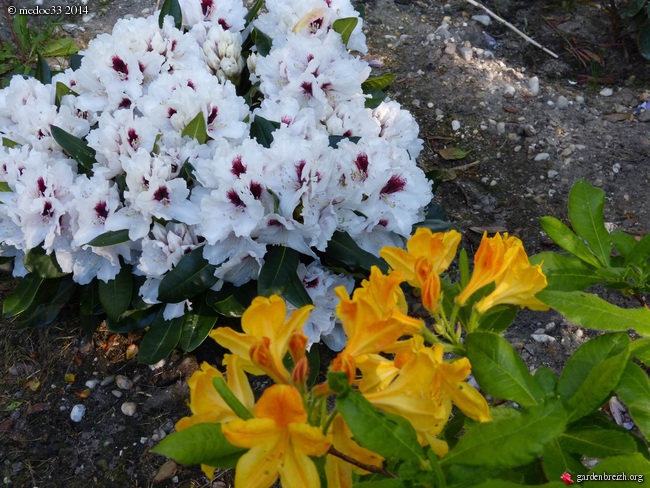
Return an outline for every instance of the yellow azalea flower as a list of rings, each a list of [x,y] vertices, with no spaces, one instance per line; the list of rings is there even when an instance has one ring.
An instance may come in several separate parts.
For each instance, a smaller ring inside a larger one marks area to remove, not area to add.
[[[190,389],[190,401],[189,406],[193,416],[181,418],[174,427],[179,431],[200,423],[216,423],[227,422],[238,418],[216,390],[213,384],[213,379],[224,377],[217,369],[203,361],[200,371],[195,371],[188,381],[188,385]],[[226,382],[230,389],[245,407],[251,410],[254,405],[253,393],[245,373],[238,363],[238,357],[231,355],[226,355],[223,362],[226,364],[227,378]],[[215,468],[207,465],[201,465],[202,469],[207,476],[212,479]]]
[[[512,260],[516,258],[519,249],[523,249],[523,243],[517,238],[504,233],[503,237],[498,233],[492,238],[486,237],[488,232],[485,232],[474,258],[474,268],[472,276],[469,282],[463,291],[457,296],[456,300],[461,306],[465,304],[470,297],[481,288],[493,282],[503,274],[509,266]]]
[[[321,486],[317,470],[309,456],[323,456],[331,446],[331,441],[316,427],[307,424],[307,414],[303,406],[301,395],[297,389],[289,385],[273,385],[264,391],[253,411],[255,418],[247,420],[237,419],[223,425],[222,431],[228,442],[236,446],[250,449],[237,462],[235,474],[235,486],[246,488],[266,488],[271,486],[280,475],[282,486],[286,488],[316,488]]]
[[[356,366],[361,372],[361,379],[358,386],[361,391],[370,391],[381,390],[387,387],[399,373],[400,369],[396,367],[394,361],[386,358],[378,354],[361,355],[356,361]]]
[[[509,304],[541,311],[549,310],[549,307],[533,296],[546,287],[547,281],[540,265],[531,266],[527,255],[523,249],[519,249],[516,257],[508,268],[496,281],[496,286],[494,291],[479,301],[475,306],[477,311],[482,313],[499,304]]]
[[[441,288],[439,274],[446,270],[454,258],[461,239],[461,234],[454,230],[444,233],[432,233],[428,228],[418,228],[415,233],[407,242],[407,250],[394,247],[384,247],[378,254],[394,269],[402,273],[405,279],[411,286],[422,290],[422,305],[431,313],[436,313],[441,295]]]
[[[210,333],[210,337],[224,347],[228,348],[236,355],[241,358],[243,369],[255,375],[267,374],[277,383],[290,383],[290,376],[282,362],[288,350],[294,335],[303,336],[302,328],[313,306],[305,306],[293,312],[287,321],[286,316],[286,303],[281,297],[274,295],[268,298],[264,297],[256,297],[242,316],[242,333],[237,332],[229,327],[218,328]]]
[[[367,466],[381,467],[383,463],[383,458],[376,453],[368,449],[362,447],[352,440],[353,435],[341,415],[337,415],[332,424],[332,441],[335,449]],[[328,488],[350,488],[353,484],[352,473],[353,471],[360,474],[368,474],[368,472],[347,462],[340,458],[330,454],[326,457],[325,470]]]

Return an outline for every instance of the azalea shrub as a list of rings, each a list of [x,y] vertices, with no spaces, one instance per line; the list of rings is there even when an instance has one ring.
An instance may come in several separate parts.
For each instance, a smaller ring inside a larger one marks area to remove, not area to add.
[[[545,366],[531,372],[512,346],[500,334],[511,322],[511,307],[546,311],[549,307],[537,297],[551,285],[540,264],[531,264],[520,240],[508,234],[482,237],[471,273],[464,252],[459,255],[460,280],[453,280],[445,273],[456,256],[461,237],[458,232],[435,233],[419,228],[403,248],[385,247],[379,253],[391,265],[387,274],[375,267],[351,296],[343,285],[334,290],[338,300],[336,311],[347,338],[346,346],[331,362],[324,381],[315,374],[306,349],[309,340],[302,331],[312,306],[306,306],[289,313],[281,296],[256,297],[242,317],[242,332],[217,327],[209,336],[232,353],[224,357],[225,375],[207,362],[189,379],[191,416],[180,419],[174,432],[153,449],[184,464],[199,464],[210,478],[216,469],[235,468],[235,487],[270,487],[280,477],[282,486],[319,487],[398,487],[564,485],[559,480],[624,471],[642,477],[650,475],[650,457],[647,440],[650,433],[650,380],[635,359],[648,362],[648,339],[631,340],[624,324],[609,328],[621,331],[596,336],[574,351],[560,377]],[[638,429],[633,433],[613,422],[601,407],[616,398],[626,403]],[[432,315],[427,322],[410,314],[403,288],[405,282],[419,290],[423,307]],[[256,400],[247,375],[267,375],[273,382]],[[646,323],[636,331],[648,334],[650,311],[642,308]],[[590,207],[595,200],[583,200]]]
[[[127,332],[148,328],[139,357],[142,362],[154,364],[178,345],[191,351],[203,341],[220,316],[239,317],[256,295],[282,294],[293,307],[315,305],[304,327],[309,344],[321,341],[339,351],[346,340],[333,315],[332,291],[340,285],[351,291],[355,275],[380,262],[376,254],[383,245],[400,245],[417,222],[426,221],[432,186],[415,161],[423,146],[414,117],[383,94],[393,75],[370,77],[370,64],[359,56],[366,51],[362,17],[347,0],[302,0],[255,2],[248,11],[241,0],[167,0],[156,15],[117,21],[111,34],[98,35],[64,72],[52,73],[41,63],[40,79],[15,76],[0,95],[0,260],[13,262],[13,275],[21,278],[14,294],[3,303],[3,317],[15,319],[17,327],[40,327],[52,322],[68,299],[80,297],[83,326],[90,332],[105,319],[110,331]]]

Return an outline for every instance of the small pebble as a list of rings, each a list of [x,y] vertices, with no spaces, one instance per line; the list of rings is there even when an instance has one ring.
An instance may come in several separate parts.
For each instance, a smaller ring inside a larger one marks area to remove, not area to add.
[[[85,386],[90,389],[94,389],[100,382],[96,379],[92,379],[85,382]]]
[[[121,375],[116,375],[115,380],[117,387],[124,390],[128,390],[132,388],[133,386],[133,381],[131,381],[128,377]]]
[[[432,109],[434,106],[435,105],[431,102],[428,102],[427,104],[427,108]]]
[[[505,89],[504,90],[503,96],[507,98],[513,98],[516,93],[516,89],[511,85],[506,85]]]
[[[529,79],[529,88],[531,95],[536,96],[540,93],[539,79],[536,76]]]
[[[556,325],[556,323],[552,321],[545,325],[545,330],[547,331],[551,331],[555,329]]]
[[[600,91],[600,95],[604,97],[608,97],[612,95],[613,93],[613,92],[612,88],[606,87],[608,88],[604,88]]]
[[[461,125],[459,121],[457,120],[453,120],[451,124],[452,130],[456,131],[460,129]]]
[[[411,102],[414,107],[420,107],[421,103],[419,99],[413,99],[415,100],[411,100],[413,101]]]
[[[81,404],[77,404],[73,406],[73,407],[70,414],[70,419],[74,422],[78,423],[82,420],[85,415],[86,411],[86,407]]]
[[[493,180],[490,182],[490,186],[493,187],[497,185],[499,183],[495,180]]]
[[[568,107],[569,103],[568,99],[567,98],[563,96],[559,96],[556,102],[557,108],[560,109],[565,109]]]
[[[448,43],[445,48],[445,53],[449,55],[451,55],[455,54],[456,50],[457,47],[455,43]]]
[[[100,386],[106,386],[114,382],[115,380],[115,376],[108,376],[101,381]]]
[[[118,390],[112,390],[111,392],[115,397],[119,398],[123,395],[122,391]]]
[[[473,18],[472,19],[477,21],[485,26],[489,26],[491,23],[491,18],[487,15],[475,15],[471,17]]]
[[[612,168],[612,171],[615,173],[619,173],[621,171],[621,167],[622,168],[620,163],[615,163]]]
[[[558,171],[554,170],[549,170],[547,173],[547,177],[550,179],[554,178],[559,174]]]
[[[548,334],[533,334],[532,333],[531,338],[537,342],[543,343],[547,343],[556,342],[557,339],[555,337],[547,335]]]
[[[124,415],[129,416],[131,417],[135,415],[137,408],[137,407],[136,403],[132,402],[124,402],[121,406],[121,410]]]
[[[473,52],[471,47],[462,47],[458,50],[462,59],[466,61],[471,61],[471,60],[473,56]]]
[[[576,103],[580,104],[584,104],[585,100],[583,96],[577,95],[575,98]]]
[[[496,129],[498,134],[500,134],[500,135],[505,133],[505,123],[501,122],[500,122],[496,124]]]
[[[540,153],[535,156],[534,161],[542,161],[547,160],[550,158],[550,154],[545,152],[541,153]]]

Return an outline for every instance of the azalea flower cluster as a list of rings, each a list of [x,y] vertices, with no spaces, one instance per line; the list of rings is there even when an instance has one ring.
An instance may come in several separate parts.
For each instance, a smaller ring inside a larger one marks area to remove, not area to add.
[[[389,99],[374,109],[367,108],[361,85],[371,73],[368,63],[347,50],[366,51],[361,19],[348,0],[267,0],[264,11],[247,26],[243,0],[181,0],[182,29],[176,28],[170,15],[160,27],[157,15],[118,21],[111,34],[102,34],[88,44],[79,69],[57,74],[47,86],[34,79],[13,78],[8,88],[0,91],[0,190],[0,255],[15,257],[15,276],[28,274],[22,262],[27,252],[38,247],[55,257],[60,268],[82,286],[96,279],[109,282],[126,263],[146,279],[138,292],[147,304],[158,303],[158,285],[186,253],[200,246],[210,264],[216,266],[216,291],[226,282],[241,285],[257,278],[269,245],[285,245],[310,257],[312,263],[299,269],[300,277],[317,309],[305,326],[310,343],[323,339],[340,350],[345,338],[335,326],[331,289],[340,285],[351,289],[352,280],[324,269],[315,253],[326,249],[335,231],[347,232],[363,249],[375,253],[384,245],[398,245],[420,219],[432,196],[430,184],[414,161],[423,147],[414,118]],[[86,142],[96,159],[90,171],[80,171],[77,162],[53,139],[52,125]],[[274,122],[273,142],[264,145],[249,135],[256,116]],[[273,39],[267,55],[242,45],[253,27]],[[88,244],[104,233],[128,230],[129,241],[105,248]],[[332,26],[337,19],[357,18],[346,45]],[[206,134],[205,142],[187,133],[188,125],[201,114]],[[169,320],[186,312],[188,303],[166,304],[164,317]],[[249,107],[240,88],[252,86],[262,103]]]

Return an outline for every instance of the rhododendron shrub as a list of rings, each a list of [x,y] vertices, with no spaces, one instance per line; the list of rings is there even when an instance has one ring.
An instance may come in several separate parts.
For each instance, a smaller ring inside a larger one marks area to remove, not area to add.
[[[239,316],[254,294],[282,293],[294,308],[313,303],[316,308],[304,328],[309,344],[321,341],[340,351],[346,338],[334,315],[333,288],[353,289],[352,270],[369,269],[382,245],[399,246],[421,220],[432,197],[431,185],[415,161],[422,147],[414,117],[380,93],[393,77],[370,77],[370,66],[359,54],[367,52],[361,17],[347,0],[298,0],[257,3],[248,11],[240,0],[166,1],[160,14],[118,21],[112,32],[91,40],[78,66],[41,81],[16,76],[0,94],[0,256],[14,262],[14,274],[23,281],[3,311],[6,317],[16,316],[22,326],[43,325],[55,317],[57,309],[46,296],[57,296],[58,307],[82,284],[84,321],[90,331],[106,314],[110,330],[125,331],[149,327],[156,337],[146,341],[140,359],[148,363],[164,357],[178,342],[191,350],[206,337],[219,314]]]

